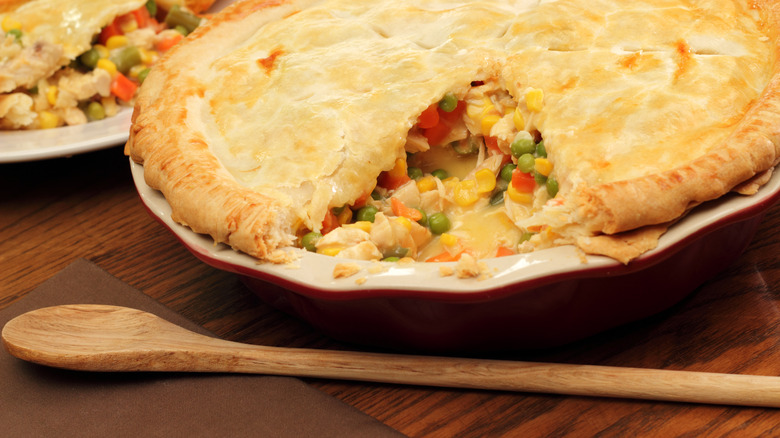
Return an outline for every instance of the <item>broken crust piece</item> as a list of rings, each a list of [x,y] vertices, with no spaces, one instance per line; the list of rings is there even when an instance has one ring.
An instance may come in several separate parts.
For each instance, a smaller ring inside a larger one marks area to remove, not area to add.
[[[335,279],[351,277],[361,271],[361,266],[356,263],[339,263],[335,265],[333,272],[333,278]]]
[[[615,259],[624,264],[625,264],[644,253],[653,249],[657,246],[660,236],[664,234],[671,224],[660,224],[662,225],[649,226],[634,230],[612,235],[603,235],[584,237],[580,237],[576,243],[578,247],[588,254],[597,255],[604,255]]]
[[[378,176],[406,158],[405,139],[423,111],[449,93],[463,93],[474,81],[500,84],[521,108],[526,131],[541,134],[559,189],[553,203],[534,207],[530,219],[512,218],[520,230],[549,226],[562,242],[575,242],[584,250],[626,261],[654,247],[661,225],[676,220],[693,206],[719,197],[775,166],[780,158],[780,82],[778,60],[780,9],[776,1],[637,1],[626,7],[625,2],[580,0],[536,2],[431,2],[427,0],[380,0],[369,2],[342,0],[293,0],[274,2],[250,0],[234,3],[168,53],[146,80],[137,101],[126,152],[143,166],[147,184],[163,193],[172,207],[174,219],[264,261],[278,248],[294,245],[303,231],[320,229],[328,211],[352,204],[376,185]],[[530,106],[525,96],[529,88],[544,93],[538,105]]]

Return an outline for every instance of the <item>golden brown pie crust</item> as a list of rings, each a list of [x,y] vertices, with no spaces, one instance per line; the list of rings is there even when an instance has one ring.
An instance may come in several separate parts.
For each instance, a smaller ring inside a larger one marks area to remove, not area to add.
[[[461,3],[429,1],[249,1],[238,2],[214,17],[169,53],[147,78],[137,102],[126,153],[143,166],[147,184],[163,193],[173,209],[173,219],[260,259],[282,261],[288,257],[277,251],[293,245],[299,229],[318,229],[327,209],[353,202],[404,154],[404,138],[422,110],[448,92],[463,93],[472,80],[495,79],[522,104],[524,90],[531,87],[544,90],[544,109],[527,116],[543,137],[560,184],[564,210],[543,208],[532,220],[538,223],[555,214],[550,223],[564,237],[561,242],[576,244],[587,253],[604,254],[626,262],[654,247],[665,226],[696,205],[731,192],[754,193],[779,161],[780,89],[778,70],[778,3],[773,1],[660,1],[631,2],[576,0],[543,3],[506,1]]]

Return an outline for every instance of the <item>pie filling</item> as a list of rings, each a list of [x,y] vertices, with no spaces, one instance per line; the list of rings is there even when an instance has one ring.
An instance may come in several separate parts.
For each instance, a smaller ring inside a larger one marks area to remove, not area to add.
[[[154,0],[148,0],[145,5],[131,12],[118,16],[95,37],[90,48],[64,67],[58,67],[62,62],[62,48],[46,41],[30,41],[25,34],[25,24],[15,19],[13,14],[5,15],[0,27],[0,60],[7,58],[8,62],[0,63],[0,84],[4,79],[17,85],[10,93],[0,94],[0,129],[45,129],[68,125],[76,125],[115,116],[122,105],[131,105],[139,86],[143,82],[151,67],[159,57],[200,24],[200,18],[178,5],[174,5],[167,10],[160,8]],[[50,76],[35,80],[46,71],[54,71]]]
[[[544,98],[542,90],[530,88],[517,100],[492,81],[476,81],[462,97],[450,93],[421,113],[406,138],[406,159],[398,159],[393,168],[380,174],[374,187],[352,204],[331,209],[319,230],[302,230],[299,243],[302,248],[322,254],[354,259],[396,261],[405,258],[428,262],[457,261],[465,254],[479,259],[503,256],[531,250],[531,240],[538,241],[552,238],[547,227],[538,225],[521,226],[517,225],[542,208],[560,202],[554,167],[548,158],[541,133],[534,129],[534,115],[541,110]]]

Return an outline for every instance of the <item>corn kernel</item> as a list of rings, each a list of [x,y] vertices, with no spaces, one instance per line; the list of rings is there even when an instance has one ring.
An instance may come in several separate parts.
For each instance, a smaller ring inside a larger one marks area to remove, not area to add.
[[[477,191],[477,185],[475,180],[465,180],[455,185],[453,193],[455,202],[459,205],[464,207],[472,205],[479,199]]]
[[[501,118],[498,114],[487,114],[482,118],[481,123],[481,128],[483,136],[489,136],[492,128]]]
[[[456,177],[449,177],[442,181],[443,184],[445,188],[451,191],[453,191],[458,184],[460,180]]]
[[[370,233],[372,227],[372,223],[368,221],[357,221],[357,222],[350,224],[344,224],[343,227],[346,228],[355,228],[360,229],[368,233]]]
[[[533,197],[532,193],[525,193],[517,191],[511,183],[507,188],[506,193],[512,201],[519,203],[529,204],[533,201]]]
[[[96,67],[104,70],[108,72],[113,78],[117,73],[117,67],[113,62],[108,59],[102,58],[97,61]]]
[[[457,237],[451,234],[447,233],[442,233],[440,236],[440,241],[443,245],[451,247],[457,245],[458,241]]]
[[[396,159],[394,168],[389,171],[390,176],[396,178],[400,178],[407,175],[407,164],[406,160],[402,158]]]
[[[545,176],[549,176],[553,168],[552,163],[546,158],[539,157],[535,159],[534,165],[534,169],[539,173]]]
[[[411,221],[408,218],[401,216],[395,218],[395,221],[401,225],[405,228],[410,231],[412,227]]]
[[[4,17],[0,26],[4,32],[8,32],[15,29],[21,30],[21,23],[12,18],[10,15]]]
[[[496,176],[491,170],[487,169],[481,169],[475,173],[475,177],[477,185],[477,192],[481,194],[491,192],[495,189],[496,183]]]
[[[47,89],[46,90],[46,99],[48,103],[52,106],[54,106],[56,102],[58,94],[58,87],[55,85],[49,85]]]
[[[56,128],[59,124],[59,116],[51,111],[43,111],[39,113],[40,125],[40,129],[47,129]]]
[[[113,35],[107,39],[105,45],[108,50],[113,50],[119,48],[124,47],[128,45],[129,41],[128,37],[124,35]]]
[[[143,48],[139,48],[139,51],[142,63],[146,65],[151,65],[155,63],[159,57],[159,55],[156,51]]]
[[[119,26],[123,33],[127,34],[138,29],[138,24],[135,19],[130,19],[132,20],[122,20]]]
[[[436,178],[431,175],[427,175],[416,181],[418,190],[422,193],[437,189],[437,185],[435,181]]]
[[[524,131],[525,129],[525,122],[524,118],[518,107],[518,108],[515,108],[513,115],[513,123],[517,131]]]
[[[492,103],[488,101],[483,107],[482,111],[481,112],[481,117],[484,117],[488,115],[500,115],[499,111],[497,109]]]
[[[528,110],[532,112],[537,112],[541,110],[543,105],[543,90],[536,88],[532,88],[527,91],[525,95],[526,103]]]
[[[343,250],[343,248],[335,247],[329,247],[327,248],[319,249],[318,248],[317,253],[329,256],[335,256]]]
[[[101,59],[102,58],[107,58],[111,55],[107,47],[103,45],[99,44],[96,44],[92,46],[99,54]]]
[[[337,216],[337,217],[339,224],[345,224],[350,222],[352,218],[352,214],[353,214],[351,209],[346,207],[342,209],[342,210]]]

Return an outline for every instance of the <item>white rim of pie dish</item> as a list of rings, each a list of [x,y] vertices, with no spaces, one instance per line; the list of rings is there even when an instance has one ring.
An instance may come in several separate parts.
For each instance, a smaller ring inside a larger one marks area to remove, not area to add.
[[[584,255],[572,246],[563,246],[522,254],[482,260],[487,266],[489,275],[482,278],[460,278],[440,275],[440,266],[455,267],[455,262],[398,264],[400,263],[352,260],[322,255],[295,248],[291,249],[299,258],[290,264],[277,264],[261,262],[224,244],[215,244],[210,236],[198,234],[171,219],[171,209],[161,192],[151,188],[144,182],[143,166],[130,160],[131,172],[142,202],[154,217],[170,229],[181,242],[202,260],[218,268],[261,279],[300,291],[327,292],[330,299],[352,299],[360,291],[375,292],[379,290],[399,296],[405,293],[443,294],[468,296],[475,292],[489,292],[509,287],[516,288],[524,284],[530,286],[559,281],[569,278],[589,278],[599,276],[625,274],[646,268],[670,256],[696,239],[729,224],[751,218],[765,211],[780,198],[780,175],[775,175],[754,195],[748,196],[729,194],[719,199],[698,206],[670,228],[660,239],[657,247],[626,265],[604,256]],[[337,264],[354,263],[361,268],[359,272],[347,278],[334,279],[333,271]]]

